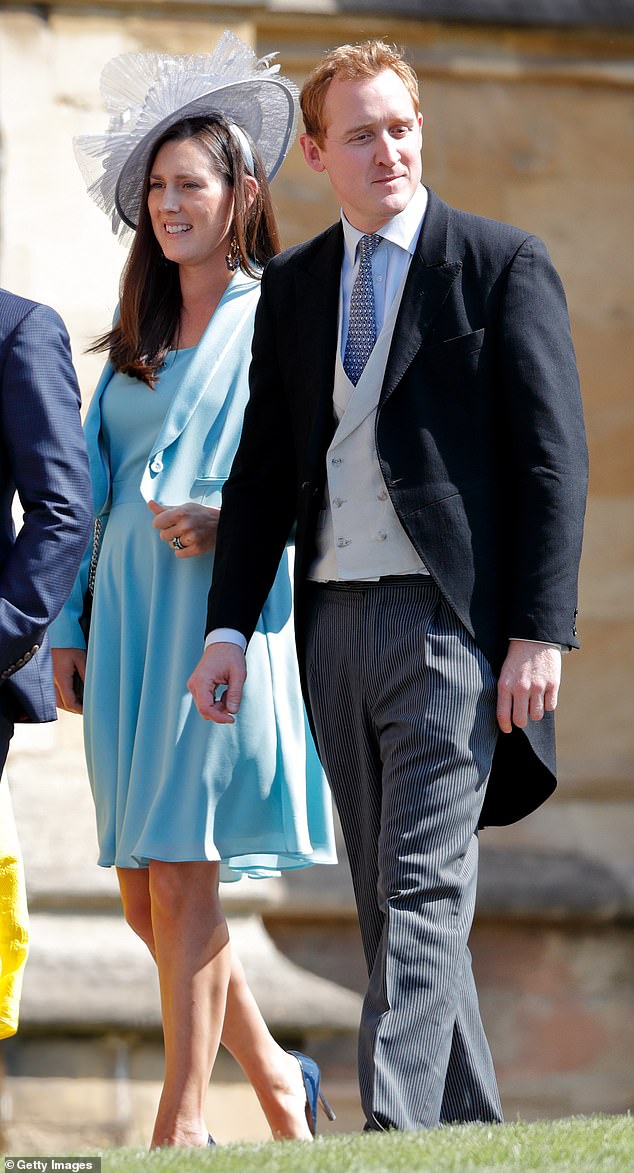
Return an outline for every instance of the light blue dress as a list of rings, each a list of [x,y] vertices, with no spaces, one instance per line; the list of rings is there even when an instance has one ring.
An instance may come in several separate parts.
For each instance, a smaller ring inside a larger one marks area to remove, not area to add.
[[[201,719],[185,684],[200,657],[214,554],[179,560],[154,527],[147,501],[154,499],[166,507],[192,501],[217,508],[239,440],[247,398],[251,339],[260,290],[259,281],[236,271],[196,348],[171,354],[155,390],[116,372],[107,361],[84,420],[95,512],[105,528],[97,571],[85,686],[84,721],[88,769],[95,800],[101,865],[141,868],[151,859],[221,861],[221,879],[266,875],[314,863],[336,863],[330,795],[307,726],[295,653],[291,593],[293,550],[287,549],[247,653],[248,676],[240,711],[234,726],[217,726]],[[80,618],[91,556],[88,549],[68,601],[49,630],[52,647],[83,648]]]
[[[96,807],[100,864],[132,868],[147,865],[149,860],[220,860],[222,880],[265,875],[318,862],[335,862],[330,798],[306,722],[293,650],[289,556],[285,557],[247,654],[248,680],[235,726],[217,726],[200,718],[185,683],[200,658],[213,555],[177,560],[169,544],[162,541],[139,487],[150,450],[197,349],[171,352],[154,391],[119,372],[110,379],[101,401],[101,452],[109,467],[111,490],[108,518],[97,568],[84,697],[84,721],[87,762]]]

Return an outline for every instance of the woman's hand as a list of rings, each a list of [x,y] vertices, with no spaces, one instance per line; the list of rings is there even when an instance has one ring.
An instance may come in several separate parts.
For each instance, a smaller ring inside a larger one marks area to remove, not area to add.
[[[58,648],[52,650],[53,667],[57,707],[81,715],[83,711],[83,685],[86,667],[86,649],[74,648]],[[82,695],[78,696],[76,691],[79,681]]]
[[[220,512],[218,508],[205,506],[191,501],[175,507],[165,507],[152,500],[147,503],[154,516],[153,526],[158,529],[162,540],[167,542],[172,546],[175,556],[182,559],[208,553],[215,548],[217,529]]]

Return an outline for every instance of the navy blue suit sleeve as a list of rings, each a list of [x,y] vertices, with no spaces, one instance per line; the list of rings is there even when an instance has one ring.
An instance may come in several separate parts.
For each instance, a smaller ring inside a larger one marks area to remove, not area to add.
[[[5,341],[0,383],[0,444],[1,540],[4,546],[0,553],[0,669],[4,669],[42,641],[46,628],[61,608],[71,588],[91,533],[92,501],[86,452],[80,417],[80,393],[72,361],[68,336],[61,318],[50,307],[35,305],[28,311]],[[16,490],[24,512],[24,522],[14,542],[10,515],[11,503]]]

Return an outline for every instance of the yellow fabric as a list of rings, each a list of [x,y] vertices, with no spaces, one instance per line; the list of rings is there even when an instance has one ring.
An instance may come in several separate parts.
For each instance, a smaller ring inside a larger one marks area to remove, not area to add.
[[[0,1039],[15,1035],[18,1025],[19,1007],[23,973],[28,951],[28,918],[25,881],[22,857],[17,834],[6,776],[0,778]]]

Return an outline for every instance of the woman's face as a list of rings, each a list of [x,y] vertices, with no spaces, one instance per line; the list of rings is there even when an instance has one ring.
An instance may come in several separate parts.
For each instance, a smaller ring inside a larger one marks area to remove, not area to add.
[[[212,263],[223,264],[228,248],[233,212],[233,193],[225,179],[213,171],[207,150],[194,138],[182,141],[169,141],[160,148],[153,163],[149,181],[148,208],[155,235],[166,258],[180,265],[197,266]]]

